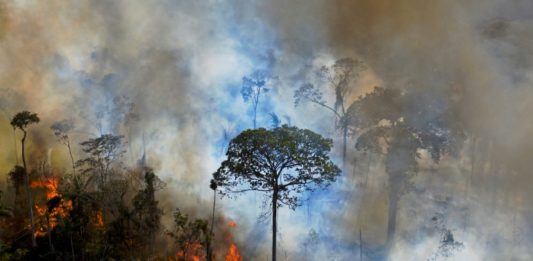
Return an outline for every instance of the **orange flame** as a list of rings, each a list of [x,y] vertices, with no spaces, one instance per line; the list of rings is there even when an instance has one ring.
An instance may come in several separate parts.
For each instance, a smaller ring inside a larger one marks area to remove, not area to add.
[[[186,245],[185,250],[180,251],[176,253],[176,255],[167,259],[168,261],[172,261],[176,260],[181,261],[181,260],[190,261],[202,261],[206,260],[205,250],[203,245],[199,242],[193,242]],[[243,259],[238,249],[237,245],[233,242],[233,238],[229,230],[237,227],[237,223],[231,219],[227,224],[227,228],[224,231],[224,237],[227,242],[229,246],[227,250],[226,256],[220,256],[226,261],[242,261]],[[213,260],[217,260],[215,257],[218,255],[213,255]]]
[[[31,187],[34,188],[46,188],[47,192],[47,200],[49,200],[57,196],[59,196],[59,194],[57,191],[58,186],[57,179],[53,178],[48,178],[50,179],[42,180],[37,180],[31,181]]]
[[[227,261],[242,261],[242,257],[241,257],[237,247],[234,243],[231,243],[230,245],[230,249],[229,247],[228,252],[225,259]]]
[[[233,241],[233,239],[232,235],[228,232],[226,232],[225,235],[226,240],[228,241],[230,245],[225,259],[227,261],[242,261],[242,257],[240,254],[236,245]],[[235,221],[231,220],[227,223],[230,228],[235,228],[237,227],[237,223]]]
[[[103,229],[104,227],[104,223],[102,210],[98,210],[96,213],[95,220],[95,222],[97,229]]]
[[[49,214],[46,206],[40,206],[36,203],[34,206],[38,218],[41,218],[41,222],[36,225],[38,226],[34,234],[36,237],[40,237],[45,236],[47,232],[51,230],[56,226],[58,222],[58,218],[63,218],[67,216],[69,211],[72,209],[72,201],[62,199],[57,207],[55,207]],[[62,196],[58,192],[58,182],[56,178],[52,177],[44,180],[37,180],[31,182],[31,188],[46,188],[46,200],[48,201],[56,197]],[[42,220],[44,216],[45,220]]]
[[[176,260],[197,261],[201,261],[206,260],[203,254],[204,249],[202,244],[199,242],[192,242],[187,245],[185,251],[179,251],[176,255]]]

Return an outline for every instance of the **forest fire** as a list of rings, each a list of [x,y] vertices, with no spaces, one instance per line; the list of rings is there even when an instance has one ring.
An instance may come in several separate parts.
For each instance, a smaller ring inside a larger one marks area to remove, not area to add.
[[[184,246],[185,250],[180,251],[176,254],[176,258],[175,260],[198,261],[202,261],[206,260],[204,253],[203,246],[200,242],[193,242],[189,244],[188,243],[185,247]]]
[[[464,1],[428,0],[200,1],[189,0],[117,1],[0,1],[0,119],[0,260],[161,260],[176,261],[309,260],[533,260],[533,181],[531,157],[533,150],[533,0],[472,0]]]
[[[44,180],[35,180],[31,182],[31,187],[34,188],[46,188],[46,194],[47,200],[49,200],[57,196],[59,196],[58,189],[58,183],[56,178],[51,177]]]
[[[37,221],[38,227],[35,232],[35,237],[41,237],[45,235],[54,228],[57,224],[59,218],[65,218],[68,214],[68,213],[72,208],[72,203],[70,200],[66,200],[62,199],[58,191],[58,182],[56,178],[52,177],[43,180],[36,180],[31,182],[31,188],[44,188],[46,191],[46,202],[44,206],[39,206],[39,204],[35,204],[34,207],[36,211],[37,216],[41,219],[39,223]]]
[[[174,260],[199,261],[203,261],[207,260],[207,257],[204,244],[198,241],[194,241],[192,242],[188,242],[183,245],[181,250],[176,253],[174,257],[168,258],[169,261]],[[223,253],[217,255],[216,252],[213,256],[212,260],[238,261],[242,261],[243,259],[238,249],[237,245],[233,242],[233,237],[229,229],[236,228],[238,224],[234,221],[229,221],[226,226],[223,230],[223,235],[228,247],[226,251],[224,257]],[[217,260],[217,256],[219,257]]]
[[[230,247],[228,250],[227,256],[226,256],[225,260],[228,261],[242,261],[242,257],[241,257],[237,247],[234,243],[231,243]]]
[[[242,261],[242,257],[240,254],[236,245],[233,241],[233,237],[229,231],[226,231],[224,236],[226,240],[229,244],[229,246],[226,257],[225,256],[225,261]],[[237,223],[235,221],[231,220],[227,223],[230,228],[235,228],[237,227]]]
[[[98,229],[104,229],[104,225],[103,212],[100,210],[99,209],[96,213],[95,220],[95,224]]]

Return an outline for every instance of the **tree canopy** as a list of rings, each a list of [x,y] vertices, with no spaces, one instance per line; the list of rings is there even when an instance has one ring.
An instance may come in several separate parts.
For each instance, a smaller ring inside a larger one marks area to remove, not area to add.
[[[271,130],[262,128],[244,131],[231,141],[227,154],[227,158],[214,174],[214,178],[219,186],[221,194],[235,193],[249,191],[271,192],[279,190],[279,202],[293,209],[299,205],[297,193],[307,190],[312,190],[318,187],[325,187],[335,180],[341,171],[329,158],[329,152],[332,146],[332,140],[324,138],[310,130],[284,125]]]
[[[40,119],[36,113],[32,113],[28,111],[24,111],[17,113],[12,119],[11,124],[14,128],[18,128],[24,132],[27,125],[35,123],[39,123]]]
[[[97,175],[99,184],[102,186],[106,184],[108,180],[108,175],[112,164],[119,160],[124,153],[122,146],[122,142],[123,136],[117,136],[109,134],[105,134],[97,138],[90,139],[81,143],[84,152],[88,154],[88,157],[77,161],[77,166],[82,167],[82,173],[91,173]]]
[[[231,141],[226,154],[227,158],[213,175],[216,182],[220,188],[220,193],[224,195],[249,191],[257,191],[267,193],[271,199],[272,219],[272,260],[276,261],[277,208],[284,204],[293,210],[300,205],[299,194],[305,191],[311,191],[317,188],[323,188],[334,182],[342,171],[330,160],[329,155],[332,145],[332,140],[323,137],[309,130],[284,125],[270,130],[262,128],[244,131]]]

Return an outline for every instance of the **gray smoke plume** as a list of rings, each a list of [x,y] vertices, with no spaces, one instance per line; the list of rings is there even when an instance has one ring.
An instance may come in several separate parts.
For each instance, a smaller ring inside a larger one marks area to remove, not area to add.
[[[419,161],[420,169],[413,181],[418,188],[401,198],[398,220],[398,234],[392,260],[420,260],[443,257],[434,255],[440,245],[439,228],[446,226],[464,246],[450,257],[460,260],[530,260],[533,254],[527,246],[533,242],[533,212],[530,169],[533,99],[531,67],[533,63],[533,4],[526,0],[489,0],[445,1],[403,0],[191,1],[150,0],[146,1],[27,1],[1,1],[0,16],[0,131],[3,148],[0,152],[0,173],[7,173],[16,162],[10,119],[16,112],[27,109],[38,113],[43,122],[31,128],[30,150],[32,159],[46,158],[57,171],[68,168],[68,154],[49,129],[50,124],[69,118],[76,124],[71,138],[77,143],[104,133],[123,134],[127,142],[126,165],[134,165],[145,154],[147,162],[168,185],[159,196],[167,211],[179,207],[199,216],[208,216],[212,193],[208,187],[211,174],[222,160],[225,144],[240,131],[252,127],[249,106],[240,95],[242,78],[257,70],[265,70],[277,77],[270,82],[272,90],[261,99],[258,126],[269,127],[272,112],[283,122],[311,129],[336,140],[335,154],[339,163],[342,136],[334,129],[334,120],[329,112],[311,104],[294,107],[293,93],[302,83],[315,80],[313,70],[347,56],[363,60],[368,67],[353,84],[350,102],[371,91],[374,86],[405,90],[414,95],[412,111],[426,111],[429,118],[451,108],[459,112],[453,123],[462,126],[467,134],[459,157],[445,156],[437,165],[424,151]],[[387,180],[383,160],[377,155],[369,157],[356,153],[353,138],[350,142],[348,169],[342,179],[327,192],[312,194],[303,206],[294,212],[283,209],[280,214],[280,255],[289,260],[351,260],[358,255],[361,229],[365,248],[365,259],[377,259],[386,240],[387,212]],[[217,211],[241,224],[237,239],[247,259],[268,259],[268,222],[257,222],[259,195],[248,195],[236,201],[223,200]],[[427,108],[427,104],[448,99],[456,102],[436,102],[435,108]],[[423,122],[427,119],[408,114],[409,118]],[[74,147],[75,156],[82,154],[78,145]],[[326,92],[324,96],[330,99],[334,93]]]

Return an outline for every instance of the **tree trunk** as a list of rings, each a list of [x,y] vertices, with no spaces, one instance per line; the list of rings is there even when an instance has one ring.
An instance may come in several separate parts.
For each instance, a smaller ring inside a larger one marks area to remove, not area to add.
[[[387,244],[386,248],[388,257],[390,260],[390,256],[394,240],[396,229],[396,225],[398,198],[397,194],[395,191],[395,189],[391,189],[389,196],[388,220],[387,235]]]
[[[16,164],[19,165],[19,161],[17,147],[16,132],[16,128],[13,128],[13,134],[14,144],[15,154]]]
[[[25,157],[25,141],[27,134],[27,133],[24,129],[23,132],[23,137],[21,141],[21,151],[24,170],[26,187],[27,194],[28,200],[28,205],[30,217],[31,228],[31,232],[32,246],[35,247],[37,246],[35,235],[34,215],[33,212],[33,204],[32,195],[30,187],[29,176],[27,169],[27,167]]]
[[[273,192],[272,205],[272,261],[276,261],[276,257],[277,233],[277,208],[278,192],[277,187],[275,187]]]
[[[71,161],[73,170],[73,174],[75,175],[76,173],[75,164],[72,153],[70,143],[67,139],[67,145]]]
[[[207,244],[207,261],[211,261],[212,259],[212,254],[211,243],[213,235],[213,233],[215,218],[216,199],[216,188],[214,191],[213,201],[212,214],[212,220],[211,224],[210,231]]]
[[[254,108],[254,112],[253,125],[253,129],[256,129],[256,121],[257,107],[257,103]]]
[[[261,92],[261,88],[258,88],[257,95],[255,98],[254,107],[254,112],[253,125],[253,129],[256,129],[256,123],[257,109],[259,101],[260,94]]]
[[[343,150],[342,154],[343,160],[343,168],[347,167],[346,166],[346,162],[347,146],[347,139],[348,131],[347,127],[343,127]]]

